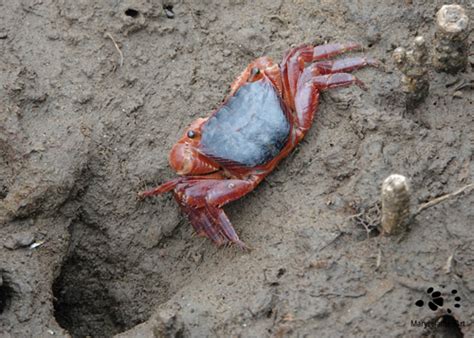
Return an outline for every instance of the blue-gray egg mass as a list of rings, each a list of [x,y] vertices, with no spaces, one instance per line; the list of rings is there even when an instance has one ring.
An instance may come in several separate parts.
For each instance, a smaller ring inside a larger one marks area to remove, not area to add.
[[[213,157],[236,162],[244,166],[251,167],[264,164],[276,156],[284,146],[288,137],[290,126],[281,104],[280,99],[272,85],[262,80],[243,85],[205,124],[202,130],[201,149],[204,153]]]

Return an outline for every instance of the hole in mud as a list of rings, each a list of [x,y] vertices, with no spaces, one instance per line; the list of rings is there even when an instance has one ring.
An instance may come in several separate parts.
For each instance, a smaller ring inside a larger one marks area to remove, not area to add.
[[[7,310],[10,306],[13,294],[13,289],[10,287],[4,281],[3,283],[0,287],[0,314],[1,314]]]
[[[117,305],[114,301],[108,294],[108,289],[98,281],[93,279],[83,268],[75,257],[68,259],[63,267],[60,275],[53,284],[53,293],[55,297],[54,304],[54,315],[59,325],[70,333],[74,337],[93,336],[110,336],[125,330],[126,326],[118,322],[115,316],[115,308]]]
[[[139,11],[130,8],[126,10],[125,13],[126,16],[131,16],[129,17],[135,18],[139,15]]]
[[[53,302],[55,319],[61,327],[68,331],[72,337],[109,337],[127,330],[148,319],[155,304],[156,297],[151,297],[147,292],[148,285],[144,285],[140,274],[130,274],[130,270],[135,268],[128,265],[122,265],[119,258],[123,253],[113,249],[110,245],[110,239],[95,225],[87,225],[79,222],[70,227],[71,236],[69,249],[58,276],[55,280],[52,287],[54,298]]]
[[[464,337],[464,336],[460,328],[459,322],[451,315],[444,315],[430,321],[427,327],[431,328],[424,337],[450,338],[460,338]]]

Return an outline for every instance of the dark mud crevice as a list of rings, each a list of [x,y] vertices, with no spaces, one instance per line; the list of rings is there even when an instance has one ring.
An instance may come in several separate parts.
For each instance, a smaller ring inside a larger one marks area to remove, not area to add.
[[[9,189],[4,185],[1,185],[0,188],[0,200],[4,199],[8,194]]]
[[[68,254],[61,268],[59,276],[55,279],[52,289],[55,297],[54,304],[54,315],[59,325],[70,333],[74,337],[108,337],[126,330],[149,318],[146,310],[145,315],[129,316],[127,312],[129,305],[122,300],[117,299],[114,292],[114,282],[123,277],[124,270],[120,267],[120,263],[114,260],[114,254],[108,244],[107,236],[98,228],[77,221],[71,228],[71,241]]]
[[[0,314],[1,314],[7,311],[11,305],[12,300],[14,291],[8,284],[4,279],[2,283],[2,280],[0,275]]]

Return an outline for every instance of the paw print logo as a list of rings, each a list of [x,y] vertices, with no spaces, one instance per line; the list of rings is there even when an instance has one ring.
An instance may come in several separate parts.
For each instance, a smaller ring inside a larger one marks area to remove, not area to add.
[[[433,311],[435,311],[444,306],[445,300],[441,295],[441,291],[435,291],[433,287],[429,287],[426,291],[430,298],[427,304],[429,308]],[[456,289],[452,289],[450,294],[448,294],[447,298],[453,295],[455,300],[454,307],[459,309],[461,306],[460,302],[462,297],[457,296],[458,291]],[[425,303],[422,299],[415,301],[415,305],[419,307],[423,307]],[[453,311],[449,308],[447,308],[447,312],[450,313]],[[443,285],[442,288],[446,288]]]

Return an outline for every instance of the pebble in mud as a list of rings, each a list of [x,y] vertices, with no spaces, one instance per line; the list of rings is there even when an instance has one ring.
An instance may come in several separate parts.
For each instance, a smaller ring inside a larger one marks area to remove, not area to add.
[[[165,14],[167,18],[172,19],[175,17],[175,13],[173,11],[173,6],[169,5],[164,5],[163,7]]]
[[[410,191],[407,178],[401,175],[396,174],[392,174],[383,182],[382,189],[382,226],[385,233],[390,235],[395,234],[399,234],[407,230],[408,224],[410,217]]]
[[[34,234],[30,232],[19,232],[21,233],[16,233],[9,236],[4,243],[4,247],[11,250],[15,250],[19,248],[26,247],[33,243],[33,242],[35,238]]]
[[[438,12],[436,17],[437,21],[434,45],[433,65],[438,72],[456,73],[465,69],[468,63],[469,49],[469,19],[465,12],[464,8],[456,4],[442,6]]]
[[[400,47],[394,50],[393,57],[398,68],[403,74],[401,81],[403,91],[406,95],[406,103],[407,109],[412,109],[425,100],[429,92],[429,86],[428,69],[426,64],[428,59],[428,54],[425,39],[421,36],[417,36],[413,42],[412,49],[407,51],[405,48]]]

